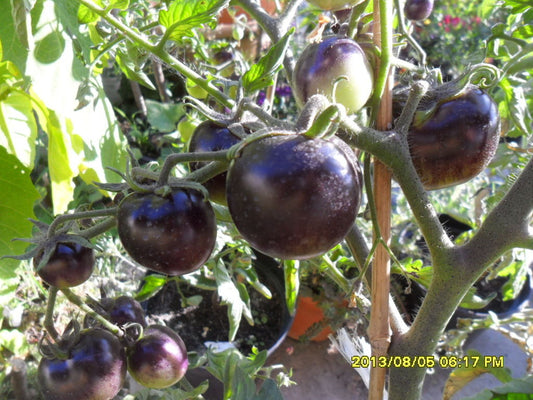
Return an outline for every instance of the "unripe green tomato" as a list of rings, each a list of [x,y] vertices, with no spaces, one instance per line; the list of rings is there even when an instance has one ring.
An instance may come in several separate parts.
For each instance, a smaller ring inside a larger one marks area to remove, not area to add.
[[[354,7],[354,6],[363,2],[363,0],[306,0],[311,4],[312,4],[324,10],[335,11]]]
[[[192,135],[196,128],[200,123],[201,121],[195,119],[188,116],[184,116],[178,123],[177,128],[180,135],[181,139],[184,143],[188,143]]]
[[[301,106],[312,96],[316,94],[323,94],[331,101],[341,104],[345,107],[348,114],[357,112],[364,106],[370,97],[373,89],[373,75],[372,68],[363,50],[354,40],[344,37],[331,36],[325,38],[321,43],[313,43],[307,46],[296,63],[293,75],[294,93],[297,101]]]

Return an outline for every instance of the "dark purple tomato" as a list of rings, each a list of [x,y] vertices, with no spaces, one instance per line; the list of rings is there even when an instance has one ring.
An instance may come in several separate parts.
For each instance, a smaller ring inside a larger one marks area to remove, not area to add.
[[[94,255],[93,250],[76,243],[58,243],[48,262],[42,268],[37,271],[38,275],[47,283],[52,286],[62,289],[77,286],[88,280],[92,273],[94,266]],[[39,264],[42,256],[38,256],[34,258],[34,265],[36,269]]]
[[[188,366],[188,358],[185,344],[179,335],[171,329],[165,326],[156,325],[152,325],[144,330],[143,336],[132,345],[127,351],[128,371],[135,380],[142,385],[151,388],[159,389],[168,387],[178,382],[186,373]]]
[[[408,132],[409,148],[414,165],[426,189],[430,190],[448,187],[468,181],[480,173],[492,159],[497,149],[500,133],[500,118],[497,105],[485,92],[477,88],[469,88],[463,93],[451,99],[441,102],[421,121],[415,121]]]
[[[432,9],[433,11],[434,0],[406,0],[404,8],[404,14],[409,20],[418,21],[427,19],[431,15]]]
[[[193,271],[201,267],[208,259],[215,245],[217,228],[214,212],[210,204],[197,189],[176,189],[169,195],[164,197],[154,194],[145,194],[135,193],[125,198],[121,203],[118,210],[118,231],[119,237],[125,249],[135,261],[147,268],[168,275],[182,275]]]
[[[204,121],[196,128],[190,140],[189,149],[190,152],[208,152],[228,149],[241,140],[228,129],[226,124],[220,123],[213,121]],[[220,204],[226,205],[225,189],[226,173],[222,173],[204,183],[204,185],[209,192],[211,200]],[[195,162],[191,164],[191,170],[196,170],[208,163],[204,162]]]
[[[361,170],[354,154],[346,144],[336,137],[329,139],[311,139],[303,135],[269,137],[251,142],[232,163],[228,172],[227,185],[227,197],[230,214],[238,230],[251,246],[270,256],[285,259],[304,259],[323,254],[342,240],[354,222],[360,205],[362,184]]]
[[[110,321],[119,326],[122,326],[128,323],[137,323],[145,327],[146,327],[145,313],[140,303],[131,297],[129,296],[121,296],[111,300],[109,304],[106,308],[108,312]]]
[[[316,94],[322,94],[332,101],[342,104],[349,114],[359,111],[366,103],[370,97],[373,87],[373,75],[372,68],[362,48],[351,38],[333,36],[325,38],[321,43],[312,43],[306,47],[296,63],[293,75],[294,93],[297,101],[301,106],[312,96]]]
[[[38,381],[43,397],[48,400],[109,400],[114,398],[123,386],[127,370],[126,354],[121,343],[112,333],[102,329],[89,329],[80,332],[78,340],[68,350],[67,359],[63,360],[54,358],[50,359],[43,357],[38,365]]]

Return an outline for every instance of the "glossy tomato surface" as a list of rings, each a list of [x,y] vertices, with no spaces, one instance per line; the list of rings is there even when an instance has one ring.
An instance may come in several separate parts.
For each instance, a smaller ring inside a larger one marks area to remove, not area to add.
[[[241,140],[229,130],[226,124],[220,123],[213,121],[204,121],[196,128],[190,140],[189,149],[190,152],[208,152],[228,149]],[[204,185],[209,192],[211,200],[221,204],[226,204],[225,190],[226,180],[226,173],[222,173],[204,183]],[[191,170],[195,170],[207,164],[204,162],[191,163]]]
[[[169,196],[163,197],[153,194],[133,194],[125,198],[121,203],[118,210],[118,229],[119,237],[124,247],[131,257],[140,264],[149,269],[168,275],[182,275],[193,271],[201,267],[208,259],[215,245],[217,227],[214,212],[209,202],[205,200],[201,192],[194,189],[175,189]]]
[[[114,398],[123,386],[127,370],[127,366],[125,350],[119,340],[111,333],[102,329],[89,329],[80,332],[78,340],[68,351],[67,359],[63,360],[54,358],[50,359],[43,357],[38,365],[38,382],[44,399],[51,400],[109,400]]]
[[[236,227],[252,247],[270,256],[285,259],[304,259],[322,254],[340,242],[353,224],[360,204],[362,179],[360,167],[351,149],[339,139],[311,139],[303,135],[274,136],[254,141],[245,147],[239,157],[233,161],[228,172],[227,195],[229,210]]]
[[[109,320],[115,324],[122,326],[128,323],[137,323],[146,328],[146,322],[144,310],[139,302],[129,296],[121,296],[114,299],[112,299],[108,305],[107,309],[109,316]]]
[[[423,20],[427,19],[430,16],[433,9],[434,1],[432,0],[407,0],[405,4],[404,9],[405,16],[409,19],[414,21]]]
[[[171,329],[165,326],[157,325],[150,325],[144,332],[143,337],[136,341],[128,350],[127,354],[128,366],[128,370],[133,378],[142,385],[147,387],[159,389],[168,387],[178,382],[186,373],[188,366],[188,358],[185,344],[179,335]]]
[[[354,113],[360,110],[366,103],[370,97],[373,87],[373,75],[372,68],[362,48],[353,39],[342,37],[332,36],[325,38],[321,43],[313,43],[307,46],[296,63],[293,75],[294,93],[297,101],[301,106],[312,96],[316,94],[323,94],[330,100],[344,105],[348,113]]]
[[[483,91],[477,88],[469,88],[466,92],[456,97],[438,104],[432,112],[422,121],[414,123],[408,133],[409,146],[413,162],[425,188],[429,190],[443,188],[459,184],[467,181],[479,174],[487,165],[495,154],[498,145],[500,133],[500,118],[497,106],[491,98]]]
[[[58,243],[48,262],[41,268],[37,272],[40,277],[47,283],[60,289],[73,287],[81,284],[88,280],[93,271],[95,259],[93,250],[76,243]],[[40,255],[34,259],[34,265],[36,269],[41,260]]]

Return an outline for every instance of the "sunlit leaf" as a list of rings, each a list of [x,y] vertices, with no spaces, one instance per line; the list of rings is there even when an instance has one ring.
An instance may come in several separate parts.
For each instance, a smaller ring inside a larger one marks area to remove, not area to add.
[[[32,226],[28,219],[34,217],[33,210],[34,202],[39,198],[39,194],[33,185],[30,176],[30,170],[23,165],[14,155],[8,154],[5,148],[0,146],[0,169],[2,172],[0,175],[0,189],[3,194],[0,198],[0,257],[10,255],[18,255],[23,254],[28,244],[20,241],[13,241],[14,238],[25,238],[31,236]],[[19,264],[19,261],[11,259],[2,259],[0,262],[0,281],[7,285],[5,280],[16,277],[15,270]]]
[[[159,14],[159,20],[160,24],[167,28],[166,35],[170,40],[181,41],[186,36],[193,36],[192,30],[205,24],[211,24],[211,27],[214,27],[215,17],[221,10],[227,6],[230,0],[174,0],[170,5],[168,10],[161,10]]]
[[[289,40],[292,36],[294,32],[294,28],[288,31],[277,43],[273,45],[265,55],[246,72],[242,78],[242,82],[245,93],[249,94],[267,87],[273,84],[273,77],[282,67],[284,56],[288,46]]]

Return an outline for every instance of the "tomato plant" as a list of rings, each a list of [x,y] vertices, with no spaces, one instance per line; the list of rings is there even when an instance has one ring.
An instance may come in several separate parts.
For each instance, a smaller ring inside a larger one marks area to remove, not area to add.
[[[12,354],[38,365],[38,378],[46,398],[112,398],[123,385],[126,344],[131,375],[148,388],[135,395],[127,384],[122,389],[124,396],[148,398],[154,395],[193,399],[206,392],[207,384],[191,385],[183,378],[189,358],[185,345],[189,339],[146,321],[138,303],[171,284],[181,295],[184,284],[212,290],[215,305],[210,317],[228,317],[230,342],[244,318],[252,325],[272,317],[259,314],[249,291],[254,289],[267,299],[274,296],[256,270],[258,255],[269,259],[268,266],[284,278],[286,307],[295,313],[301,294],[342,299],[335,307],[324,307],[333,326],[356,327],[357,335],[345,329],[334,333],[338,348],[348,360],[370,341],[372,354],[390,359],[427,360],[444,351],[461,353],[460,341],[446,327],[459,305],[485,306],[488,300],[474,291],[480,277],[507,277],[505,296],[517,298],[531,263],[516,253],[532,251],[533,165],[530,146],[533,118],[531,6],[515,0],[475,3],[419,1],[317,0],[266,1],[244,0],[228,0],[187,0],[151,1],[38,0],[6,2],[6,12],[0,13],[0,184],[5,194],[0,200],[0,256],[14,256],[0,261],[0,277],[2,281],[0,347],[0,397],[4,398],[5,378]],[[202,368],[224,384],[223,399],[282,398],[270,367],[264,369],[267,348],[244,357],[239,351],[209,352],[190,359],[193,369]],[[382,397],[385,377],[390,400],[419,400],[428,364],[419,368],[371,369],[370,398]],[[390,275],[397,273],[424,286],[423,299],[409,322],[401,318],[401,296],[391,296]],[[455,212],[472,230],[458,238],[450,238],[439,216]],[[68,316],[77,321],[76,306],[92,328],[60,337],[58,330]],[[183,296],[177,300],[186,308],[197,306],[202,296]],[[30,258],[45,284],[31,279]],[[465,331],[489,326],[491,321],[466,325]],[[450,51],[438,51],[448,38],[454,46]],[[484,39],[461,51],[471,38]],[[42,344],[30,333],[44,331]],[[393,100],[402,105],[392,119]],[[525,312],[506,322],[525,321]],[[451,16],[454,7],[466,15]],[[517,383],[502,371],[499,377]],[[257,376],[266,383],[258,390]],[[164,322],[168,316],[149,317]],[[112,383],[103,388],[101,377]],[[102,302],[92,300],[99,291]]]
[[[127,351],[128,370],[134,379],[144,386],[159,389],[171,386],[179,381],[184,376],[188,366],[188,361],[187,352],[183,341],[180,336],[168,327],[157,325],[151,325],[143,331],[143,336],[136,341]]]
[[[124,384],[127,368],[125,351],[119,340],[111,333],[102,329],[89,329],[80,332],[74,343],[65,348],[66,354],[65,359],[54,357],[50,358],[44,357],[40,361],[38,369],[38,378],[41,392],[46,399],[55,400],[79,399],[84,400],[108,400],[115,397]]]
[[[118,233],[122,243],[132,258],[147,268],[169,275],[179,275],[191,272],[201,267],[210,256],[216,240],[216,225],[214,213],[209,202],[204,198],[202,193],[193,189],[179,189],[164,197],[154,194],[132,194],[126,197],[120,204],[118,211]]]
[[[226,188],[229,211],[238,230],[253,247],[268,255],[285,259],[301,259],[320,255],[340,242],[354,223],[361,200],[362,178],[360,168],[351,149],[339,140],[310,139],[304,135],[290,136],[279,135],[255,141],[245,146],[241,154],[233,162],[229,169]]]
[[[307,46],[298,59],[293,73],[294,91],[297,101],[303,104],[313,95],[319,93],[328,97],[331,101],[335,101],[345,106],[348,113],[355,113],[363,107],[370,97],[373,87],[373,74],[372,69],[362,48],[351,38],[333,36],[324,38],[320,43],[313,43]]]

